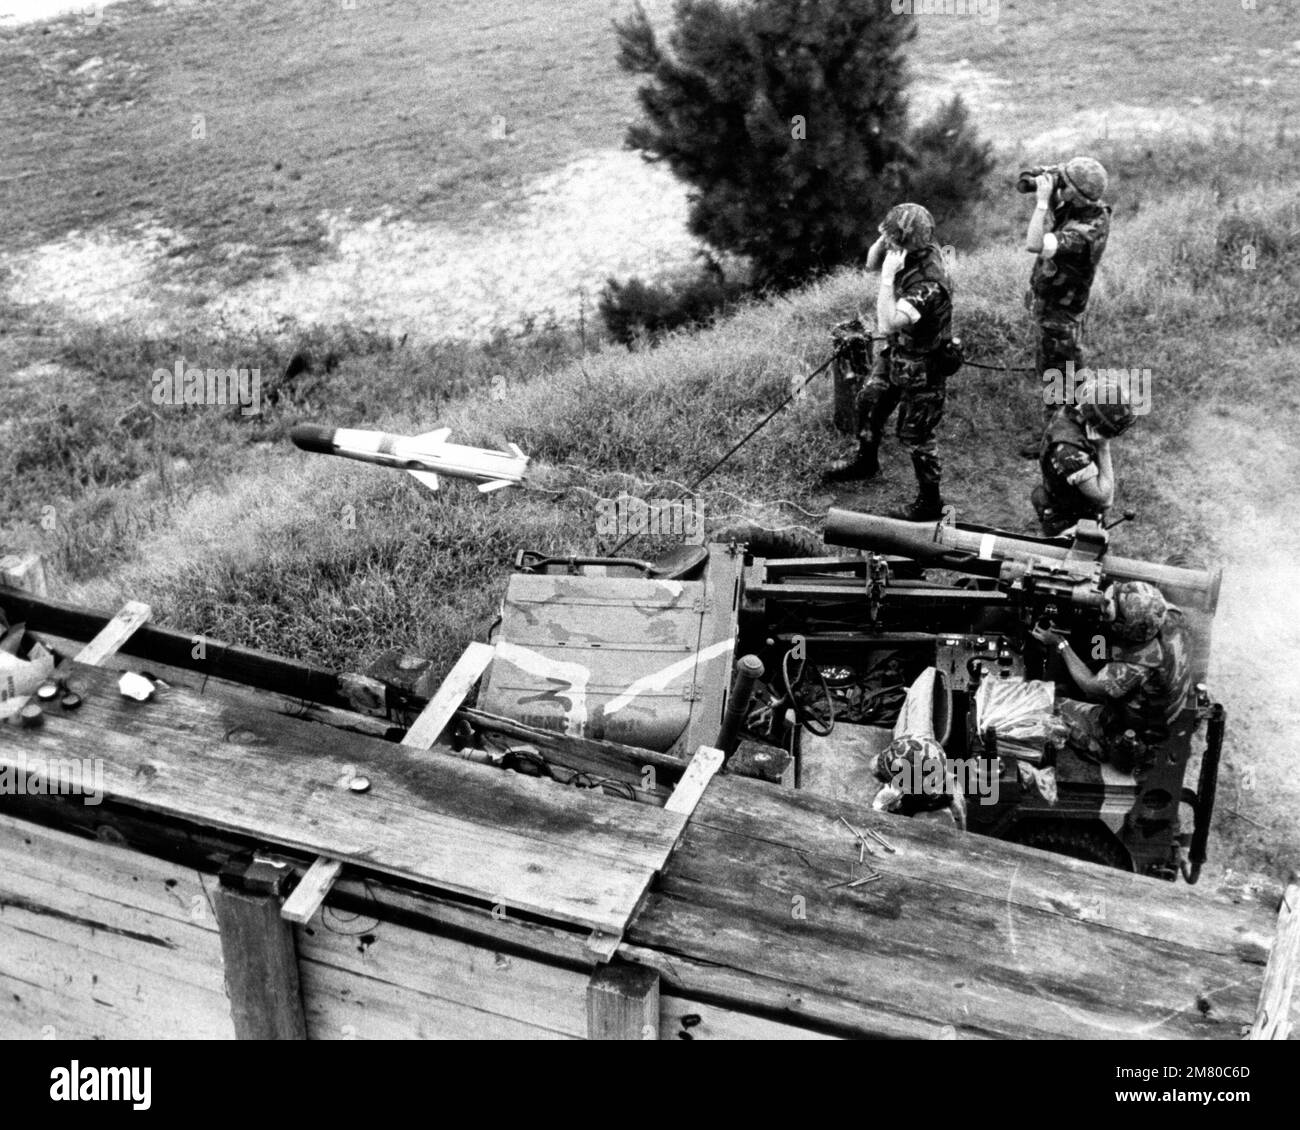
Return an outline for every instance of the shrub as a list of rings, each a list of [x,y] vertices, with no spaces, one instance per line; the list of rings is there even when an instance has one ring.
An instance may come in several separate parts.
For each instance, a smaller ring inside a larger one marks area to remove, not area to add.
[[[917,34],[912,16],[895,14],[884,0],[677,0],[674,27],[663,47],[642,7],[616,26],[622,69],[649,77],[637,93],[646,119],[628,129],[627,144],[666,164],[693,188],[689,229],[717,250],[744,255],[753,263],[759,285],[784,288],[840,265],[860,262],[876,237],[876,223],[894,203],[929,192],[947,215],[978,191],[989,166],[988,148],[977,143],[962,104],[953,102],[910,137],[906,111],[903,47]]]

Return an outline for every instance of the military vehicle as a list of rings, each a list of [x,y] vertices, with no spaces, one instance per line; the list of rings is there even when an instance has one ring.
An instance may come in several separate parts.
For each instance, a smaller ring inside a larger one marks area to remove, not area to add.
[[[955,783],[964,797],[968,829],[1159,878],[1195,881],[1204,862],[1226,717],[1206,686],[1211,622],[1221,581],[1217,572],[1124,559],[1109,552],[1107,531],[1083,522],[1070,539],[1041,539],[945,520],[920,524],[832,509],[824,533],[827,545],[861,550],[855,554],[806,556],[817,547],[735,531],[707,546],[685,547],[659,562],[519,555],[494,641],[498,651],[479,700],[483,709],[535,725],[657,750],[681,752],[714,741],[731,757],[730,769],[868,803],[883,785],[877,759],[898,734],[910,687],[923,694],[924,725],[963,774]],[[1138,755],[1127,769],[1042,740],[1025,742],[983,723],[981,712],[1003,687],[1046,686],[1049,656],[1029,635],[1030,626],[1046,620],[1068,634],[1079,656],[1102,655],[1104,588],[1123,579],[1148,581],[1184,612],[1189,630],[1193,690],[1168,733],[1127,733]],[[1195,788],[1185,779],[1199,762]]]
[[[1069,537],[1046,539],[957,522],[950,507],[938,522],[914,523],[832,508],[820,542],[756,529],[721,530],[705,544],[684,544],[659,560],[518,553],[494,636],[495,654],[479,695],[482,710],[537,727],[686,757],[702,744],[723,748],[731,771],[860,803],[880,803],[882,789],[899,785],[886,770],[895,738],[920,735],[940,743],[948,762],[946,786],[937,793],[918,788],[882,798],[904,815],[955,820],[959,827],[1162,879],[1196,881],[1206,856],[1226,714],[1206,687],[1212,622],[1219,595],[1219,571],[1130,559],[1111,553],[1107,529],[1081,521]],[[1147,581],[1183,612],[1191,648],[1188,698],[1166,730],[1124,733],[1125,756],[1097,756],[1062,738],[1051,709],[1062,672],[1029,633],[1035,624],[1052,624],[1095,669],[1106,656],[1105,589],[1121,581]],[[376,436],[374,442],[346,444],[321,429],[301,429],[300,447],[418,471],[459,472],[406,452],[401,437]],[[1035,708],[1001,715],[999,708],[1020,698]],[[522,468],[513,483],[528,485]]]

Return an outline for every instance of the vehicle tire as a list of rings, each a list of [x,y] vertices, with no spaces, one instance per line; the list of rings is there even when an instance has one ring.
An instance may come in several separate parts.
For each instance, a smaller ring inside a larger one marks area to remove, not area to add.
[[[1009,838],[1014,842],[1080,860],[1131,872],[1132,864],[1127,854],[1105,826],[1085,823],[1043,823],[1035,821],[1014,826]]]

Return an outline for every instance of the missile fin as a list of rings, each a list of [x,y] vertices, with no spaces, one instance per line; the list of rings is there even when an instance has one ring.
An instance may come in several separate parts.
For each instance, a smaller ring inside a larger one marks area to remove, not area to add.
[[[508,480],[494,480],[479,484],[477,489],[482,493],[489,493],[509,487],[515,484]]]
[[[436,446],[440,445],[446,441],[450,434],[450,428],[444,427],[422,435],[415,437],[415,442],[421,444],[430,444]]]
[[[439,491],[439,480],[437,474],[432,472],[416,470],[410,470],[407,472],[423,485],[434,491]]]

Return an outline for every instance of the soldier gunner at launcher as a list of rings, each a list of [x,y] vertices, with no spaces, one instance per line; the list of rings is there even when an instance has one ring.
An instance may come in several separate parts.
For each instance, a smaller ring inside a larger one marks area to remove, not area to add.
[[[1072,649],[1062,634],[1050,628],[1035,627],[1030,634],[1042,645],[1059,653],[1073,682],[1087,701],[1059,698],[1055,710],[1069,727],[1068,746],[1086,760],[1109,762],[1122,772],[1140,772],[1146,767],[1147,743],[1164,740],[1185,704],[1191,684],[1191,644],[1181,609],[1168,604],[1161,592],[1150,583],[1131,581],[1116,584],[1109,590],[1105,618],[1110,621],[1107,634],[1114,638],[1108,661],[1095,673]]]
[[[1036,205],[1027,229],[1026,249],[1036,256],[1025,301],[1037,325],[1036,378],[1041,381],[1050,369],[1065,373],[1069,362],[1077,372],[1084,364],[1080,341],[1081,327],[1095,274],[1106,247],[1110,228],[1110,206],[1101,201],[1109,179],[1103,166],[1091,157],[1074,157],[1062,167],[1038,171],[1035,179]],[[1062,404],[1069,404],[1069,384],[1057,382],[1043,386],[1044,424]],[[1025,458],[1038,457],[1038,444],[1031,440],[1019,452]],[[1064,387],[1065,399],[1059,402],[1051,393]]]
[[[944,412],[946,384],[939,357],[951,334],[952,306],[950,280],[934,236],[934,221],[926,208],[910,202],[892,208],[880,226],[880,236],[867,255],[867,270],[880,270],[876,325],[879,333],[887,336],[888,343],[879,353],[857,397],[858,451],[855,456],[832,463],[824,475],[830,481],[872,478],[879,473],[878,451],[888,417],[898,408],[897,436],[909,449],[919,489],[915,501],[890,513],[894,517],[917,522],[941,517],[941,467],[936,436]]]

